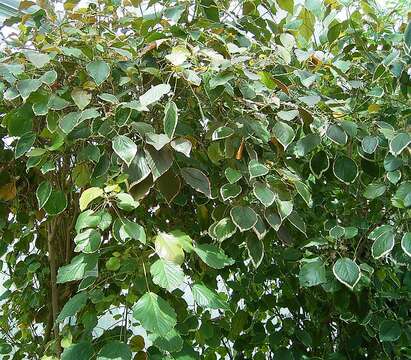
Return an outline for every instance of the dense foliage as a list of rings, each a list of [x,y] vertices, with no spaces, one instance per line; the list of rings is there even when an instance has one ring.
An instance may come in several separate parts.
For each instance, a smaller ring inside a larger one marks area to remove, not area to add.
[[[295,5],[292,0],[230,2],[209,0],[141,3],[137,0],[100,0],[86,7],[77,7],[78,0],[66,0],[63,12],[46,1],[38,1],[35,13],[10,18],[4,23],[17,29],[2,45],[0,64],[0,250],[4,291],[0,296],[0,353],[3,359],[181,359],[411,359],[411,243],[410,220],[411,192],[410,165],[411,27],[395,9],[387,14],[370,0],[357,1],[309,0]],[[22,0],[21,10],[30,9],[35,3]]]

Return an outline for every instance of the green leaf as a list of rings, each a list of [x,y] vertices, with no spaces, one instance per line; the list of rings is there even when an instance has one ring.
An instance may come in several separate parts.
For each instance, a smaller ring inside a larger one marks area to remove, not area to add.
[[[86,304],[87,302],[88,296],[86,292],[80,292],[68,300],[57,317],[56,322],[62,322],[68,317],[76,315]]]
[[[146,159],[145,154],[140,148],[137,148],[137,153],[128,167],[125,165],[123,166],[123,170],[128,176],[129,187],[131,188],[135,185],[139,184],[141,182],[149,176],[151,171]]]
[[[278,213],[270,209],[266,209],[264,216],[269,225],[276,231],[278,231],[282,223],[281,217],[278,214]]]
[[[50,85],[51,85],[57,80],[58,76],[57,72],[55,70],[51,70],[46,72],[38,79],[45,84]]]
[[[153,146],[146,146],[145,151],[147,163],[151,170],[154,181],[169,170],[173,163],[173,159],[171,151],[165,147],[159,151],[155,150]]]
[[[354,138],[357,136],[358,130],[358,126],[355,122],[347,120],[341,120],[340,123],[340,125],[346,133],[350,136]]]
[[[167,135],[163,134],[157,134],[149,133],[147,134],[146,135],[146,143],[151,145],[158,151],[162,149],[163,147],[169,143],[170,143],[170,139]]]
[[[233,135],[234,134],[234,130],[233,129],[229,127],[223,126],[224,127],[220,127],[215,130],[212,135],[212,140],[219,140],[227,138]]]
[[[131,139],[124,135],[117,135],[112,141],[112,145],[113,149],[118,156],[119,156],[129,167],[137,152],[137,146]]]
[[[385,232],[375,239],[371,249],[372,255],[375,259],[378,259],[390,253],[393,248],[395,244],[395,236],[393,232],[389,231],[388,231],[386,232]]]
[[[155,249],[159,257],[165,260],[170,261],[179,265],[183,263],[184,259],[184,253],[182,244],[179,240],[179,238],[171,234],[161,232],[155,237],[154,241],[155,245]]]
[[[67,199],[65,193],[61,191],[52,190],[52,191],[48,199],[44,205],[44,209],[48,215],[57,215],[61,213],[66,209],[67,205]]]
[[[97,96],[104,101],[108,102],[112,104],[118,104],[119,102],[118,98],[115,95],[107,93],[103,93]]]
[[[0,342],[0,354],[4,355],[6,354],[10,354],[13,350],[12,346],[8,344],[5,340],[2,339]]]
[[[81,110],[85,109],[90,102],[91,102],[92,96],[91,94],[84,90],[80,88],[74,88],[71,92],[71,97],[76,105]]]
[[[282,220],[283,220],[289,216],[292,213],[293,209],[293,201],[291,200],[281,200],[281,199],[277,197],[276,200],[276,202],[278,213],[280,216]]]
[[[152,341],[153,345],[158,348],[164,351],[166,351],[170,353],[174,353],[180,351],[183,347],[183,341],[181,337],[177,332],[174,328],[165,335],[161,336],[157,334],[149,334],[149,340]]]
[[[316,261],[307,263],[302,266],[299,273],[299,278],[300,286],[305,287],[309,287],[319,285],[327,282],[326,275],[325,267],[322,261]]]
[[[401,240],[401,247],[406,254],[411,257],[411,232],[405,232]]]
[[[160,100],[164,95],[168,94],[171,90],[171,89],[170,85],[166,84],[161,84],[154,86],[151,88],[145,93],[139,97],[139,99],[141,106],[146,107]]]
[[[378,86],[376,86],[371,89],[371,90],[367,92],[367,96],[379,98],[383,96],[384,94],[384,89]]]
[[[288,111],[279,111],[277,114],[277,116],[281,118],[283,120],[288,122],[292,120],[299,115],[299,111],[297,110],[290,110]]]
[[[296,181],[294,185],[295,185],[297,191],[306,203],[308,207],[312,207],[313,203],[311,194],[311,190],[307,185],[300,181]]]
[[[411,206],[411,181],[405,181],[400,184],[391,201],[394,206],[398,208],[406,208]]]
[[[153,263],[150,268],[150,272],[152,276],[152,281],[157,285],[171,292],[181,286],[184,280],[184,274],[180,266],[170,261],[160,259]]]
[[[404,42],[405,44],[408,48],[408,52],[411,52],[411,21],[409,21],[404,33]]]
[[[110,341],[103,346],[99,352],[96,359],[99,360],[132,360],[132,353],[128,345],[123,342],[117,341]]]
[[[111,271],[115,271],[119,270],[121,266],[121,262],[119,258],[115,257],[112,257],[107,260],[105,265],[107,270]]]
[[[75,251],[77,252],[92,253],[96,252],[100,247],[101,243],[101,236],[100,234],[97,230],[93,229],[88,229],[83,232],[79,233],[74,239],[76,246],[74,250]]]
[[[293,14],[294,8],[294,0],[277,0],[277,4],[278,4],[280,8],[286,11],[291,14]]]
[[[63,133],[68,134],[78,125],[79,125],[81,117],[81,113],[79,112],[71,112],[62,117],[59,122],[59,126]]]
[[[298,140],[295,144],[292,150],[296,157],[303,157],[310,153],[313,150],[321,143],[321,137],[316,134],[308,134],[308,135]]]
[[[180,177],[176,175],[173,171],[168,171],[159,178],[156,183],[156,187],[169,205],[170,205],[180,192],[181,188],[181,182]]]
[[[69,347],[65,348],[62,354],[61,359],[62,360],[88,360],[92,358],[94,353],[91,343],[85,342],[81,342],[79,343],[70,345]]]
[[[100,112],[96,109],[98,108],[88,108],[90,109],[85,109],[85,110],[81,112],[81,116],[79,122],[79,124],[84,121],[90,119],[94,119],[100,116]]]
[[[237,229],[235,225],[230,218],[226,217],[217,222],[214,227],[214,234],[217,240],[217,241],[222,242],[227,239],[231,237],[232,235],[236,233]]]
[[[191,54],[189,50],[188,50],[183,46],[177,46],[172,48],[171,54],[166,55],[166,59],[171,62],[174,66],[179,66],[183,64]]]
[[[181,174],[186,183],[189,185],[195,190],[204,194],[206,197],[211,198],[211,189],[210,182],[207,176],[203,172],[199,170],[194,168],[190,168],[186,167],[181,169]]]
[[[92,201],[98,198],[103,196],[104,193],[103,189],[97,187],[93,187],[84,191],[81,195],[79,200],[80,210],[81,211],[85,210]]]
[[[274,193],[267,185],[260,182],[255,182],[253,185],[253,192],[256,198],[266,207],[268,207],[272,205],[275,199],[275,195]]]
[[[334,25],[329,27],[327,33],[327,38],[330,44],[331,43],[332,43],[339,38],[341,31],[342,27],[341,23],[338,23],[338,22]]]
[[[358,174],[358,168],[356,163],[351,159],[345,156],[340,156],[334,161],[333,171],[336,177],[341,181],[347,184],[354,182]]]
[[[339,145],[344,145],[347,143],[348,137],[346,133],[340,126],[335,124],[331,124],[327,129],[326,134],[329,139],[335,143]]]
[[[108,64],[106,62],[102,61],[94,61],[92,62],[87,64],[86,69],[88,73],[93,79],[98,86],[100,85],[109,77],[110,73],[110,68]]]
[[[91,210],[86,210],[79,214],[76,221],[75,228],[76,232],[78,233],[82,230],[89,227],[93,228],[97,227],[102,219],[102,216],[101,216],[97,213]],[[111,219],[110,222],[111,224]]]
[[[133,196],[127,193],[122,192],[116,195],[117,205],[119,208],[125,211],[129,212],[135,209],[140,205],[138,201],[134,200]]]
[[[241,232],[252,229],[253,227],[257,222],[257,215],[252,208],[251,208],[247,206],[236,206],[231,209],[230,214],[231,218],[240,231]]]
[[[329,230],[329,234],[332,238],[336,239],[339,239],[343,237],[345,233],[345,228],[341,226],[337,225],[333,227]]]
[[[3,94],[3,98],[6,100],[11,101],[19,97],[20,95],[17,88],[13,87],[9,87]]]
[[[387,232],[393,232],[394,230],[394,228],[390,225],[381,225],[374,229],[369,233],[368,238],[372,240],[375,240],[382,235]]]
[[[36,79],[27,79],[23,80],[19,80],[16,85],[19,92],[24,102],[33,92],[35,92],[39,89],[42,84],[40,80]]]
[[[299,98],[299,100],[303,102],[307,105],[311,107],[315,106],[317,103],[321,101],[321,97],[317,95],[312,95],[308,96],[304,96]]]
[[[225,177],[226,177],[230,184],[233,184],[240,180],[242,177],[242,175],[240,171],[229,167],[229,168],[226,169],[224,173],[225,173]]]
[[[200,284],[195,284],[192,288],[193,297],[195,302],[200,306],[206,309],[216,309],[216,310],[220,309],[227,310],[228,306],[226,302],[221,299],[216,293],[208,288],[204,285]]]
[[[49,198],[52,192],[52,187],[51,183],[47,181],[42,181],[44,182],[40,183],[36,191],[36,197],[38,201],[39,209],[40,209],[45,205]]]
[[[400,168],[403,164],[403,162],[401,158],[400,157],[396,157],[391,154],[387,153],[387,154],[384,160],[384,169],[389,172],[394,171]]]
[[[380,341],[385,342],[392,342],[396,341],[400,338],[401,334],[402,333],[400,324],[395,320],[385,320],[380,323],[379,331],[379,335]]]
[[[239,185],[235,183],[233,184],[227,183],[220,188],[220,193],[223,200],[224,201],[225,201],[236,198],[242,191],[242,187]]]
[[[60,267],[58,271],[57,278],[57,283],[64,283],[72,281],[81,280],[86,272],[87,271],[92,271],[96,267],[98,258],[95,254],[81,254],[76,256],[72,259],[70,264]]]
[[[360,279],[361,275],[361,271],[359,266],[352,260],[348,258],[339,258],[335,263],[333,267],[333,272],[338,281],[339,281],[351,289],[353,289]]]
[[[225,266],[229,266],[234,264],[234,260],[230,258],[225,254],[223,250],[212,245],[206,244],[202,244],[195,247],[194,246],[194,250],[204,263],[205,263],[209,266],[215,269],[221,269],[225,267]]]
[[[257,237],[260,240],[264,238],[268,231],[268,230],[263,220],[260,215],[256,215],[258,219],[256,224],[254,225],[253,230]]]
[[[27,51],[23,53],[26,56],[27,60],[31,62],[36,68],[42,68],[50,62],[50,56],[47,54],[40,53],[35,51]]]
[[[190,157],[190,153],[192,148],[192,143],[188,140],[184,138],[178,138],[173,140],[172,140],[170,144],[171,146],[174,150],[183,154],[187,157]]]
[[[358,228],[354,227],[345,227],[344,230],[344,237],[345,239],[349,239],[353,238],[358,235]]]
[[[226,73],[228,74],[219,74],[211,78],[209,82],[209,86],[211,90],[215,89],[216,87],[221,86],[227,84],[230,80],[234,78],[234,75],[230,73]]]
[[[387,172],[387,179],[393,184],[397,184],[401,177],[402,176],[401,171],[397,170],[393,171]]]
[[[287,219],[293,226],[306,235],[306,225],[302,218],[300,216],[296,211],[292,211],[290,215],[287,218]]]
[[[4,121],[7,125],[8,131],[9,136],[21,136],[28,132],[31,132],[33,127],[33,118],[34,118],[32,109],[30,104],[27,103],[7,113],[4,117]]]
[[[315,177],[320,178],[328,169],[330,165],[330,162],[327,153],[322,150],[314,154],[310,160],[310,168]]]
[[[248,165],[249,175],[250,173],[250,179],[266,175],[269,171],[267,167],[264,165],[258,162],[258,160],[251,160]]]
[[[399,133],[394,137],[390,140],[389,145],[390,152],[395,156],[401,154],[403,150],[407,148],[411,143],[411,135],[407,133]]]
[[[50,97],[47,105],[50,110],[62,110],[69,106],[70,104],[71,103],[62,98],[54,94],[50,96]]]
[[[171,139],[175,136],[174,135],[178,120],[178,109],[176,104],[172,101],[170,101],[166,106],[164,112],[165,113],[163,123],[164,129],[164,133],[169,137],[167,138]]]
[[[374,153],[378,145],[378,138],[373,136],[367,136],[363,138],[361,143],[362,149],[365,153],[370,154]]]
[[[22,135],[17,142],[15,149],[15,159],[17,159],[22,156],[31,149],[36,139],[36,134],[32,132],[29,132]]]
[[[372,199],[374,199],[384,194],[386,190],[386,186],[384,184],[372,183],[367,186],[364,192],[364,197],[371,200]]]
[[[137,240],[144,244],[146,243],[146,234],[144,228],[139,224],[131,221],[127,219],[123,219],[121,220],[123,224],[119,232],[123,231],[132,239]]]
[[[176,314],[173,308],[163,299],[153,292],[148,292],[143,295],[133,307],[133,317],[141,323],[145,330],[153,332],[161,335],[165,335],[175,327],[176,323]]]
[[[264,249],[264,244],[261,239],[257,237],[250,234],[251,235],[247,236],[246,243],[246,247],[252,263],[255,269],[257,269],[260,265],[264,257],[265,252]]]
[[[184,5],[176,5],[178,6],[167,7],[164,11],[166,17],[176,23],[178,23],[179,20],[184,12],[186,8]]]
[[[293,129],[288,125],[283,122],[279,121],[274,125],[273,130],[273,134],[280,144],[282,144],[285,150],[290,144],[291,144],[295,137],[295,133]]]

